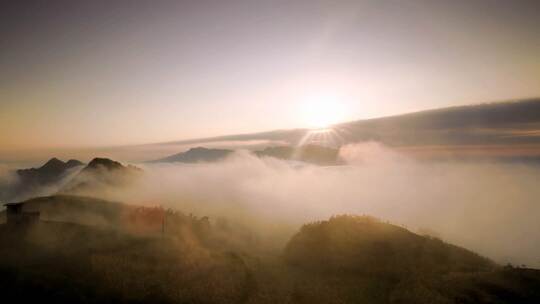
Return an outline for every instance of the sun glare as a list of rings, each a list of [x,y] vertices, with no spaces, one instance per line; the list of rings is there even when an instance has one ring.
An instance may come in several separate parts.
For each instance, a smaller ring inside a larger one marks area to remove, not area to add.
[[[315,96],[311,96],[304,101],[303,106],[303,119],[306,126],[315,129],[325,129],[332,125],[340,122],[344,120],[345,112],[342,104],[337,97],[329,95],[317,95]]]

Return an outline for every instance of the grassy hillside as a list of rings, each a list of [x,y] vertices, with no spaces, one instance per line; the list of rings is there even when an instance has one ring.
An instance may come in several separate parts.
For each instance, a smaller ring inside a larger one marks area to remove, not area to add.
[[[401,227],[382,222],[369,216],[336,216],[328,220],[304,225],[298,233],[290,240],[285,250],[285,257],[288,263],[296,267],[315,270],[320,272],[355,273],[370,275],[386,275],[399,277],[416,273],[440,273],[489,271],[495,267],[494,263],[467,250],[445,243],[440,240],[415,234]]]
[[[240,258],[235,255],[224,252],[212,252],[196,242],[185,242],[173,237],[145,237],[73,224],[42,222],[25,230],[15,229],[5,225],[0,226],[0,271],[0,287],[4,299],[18,299],[23,302],[46,300],[61,303],[231,303],[238,302],[246,297],[250,284],[250,274]]]
[[[536,303],[540,298],[540,293],[535,291],[540,287],[540,271],[508,268],[504,268],[468,250],[445,243],[439,240],[417,235],[401,227],[386,223],[367,216],[337,216],[328,220],[307,224],[289,241],[284,252],[284,259],[289,271],[288,277],[292,280],[291,298],[297,303],[497,303]]]
[[[262,252],[257,249],[265,240],[243,239],[221,225],[212,223],[205,217],[186,216],[181,212],[156,208],[143,208],[72,196],[57,196],[30,200],[27,208],[43,207],[52,219],[55,215],[55,209],[76,219],[76,213],[97,214],[110,220],[109,225],[83,225],[75,223],[44,221],[28,226],[0,225],[0,287],[4,299],[17,299],[24,302],[50,299],[57,303],[309,303],[540,303],[540,271],[502,267],[468,250],[431,238],[418,235],[403,228],[365,216],[340,216],[304,225],[290,240],[281,253]],[[151,225],[156,215],[167,217],[167,230],[163,232]],[[140,226],[153,229],[131,229]]]

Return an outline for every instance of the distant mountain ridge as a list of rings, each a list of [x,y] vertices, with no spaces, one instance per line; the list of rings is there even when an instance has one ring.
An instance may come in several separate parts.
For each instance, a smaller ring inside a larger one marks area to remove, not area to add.
[[[86,168],[82,170],[87,170],[96,169],[100,167],[101,167],[105,168],[109,170],[113,170],[122,169],[123,167],[124,166],[120,163],[106,158],[94,158],[86,167]]]
[[[16,171],[19,177],[23,183],[43,184],[54,183],[68,170],[75,167],[85,165],[80,161],[72,159],[66,162],[64,162],[56,158],[53,158],[48,161],[42,166],[38,168],[22,169]]]
[[[12,184],[6,185],[2,185],[0,188],[0,200],[9,201],[25,199],[37,195],[51,195],[55,190],[54,188],[71,174],[75,173],[78,168],[83,166],[85,164],[80,161],[72,159],[66,162],[63,161],[56,158],[52,158],[43,165],[37,168],[21,169],[15,171],[14,173],[15,179]]]
[[[338,155],[340,150],[333,148],[315,145],[307,145],[299,147],[283,146],[276,146],[268,147],[262,150],[253,151],[253,154],[259,157],[272,157],[285,160],[294,160],[323,165],[333,165],[340,164]],[[197,147],[167,157],[152,161],[150,163],[172,163],[176,162],[187,163],[214,162],[222,160],[233,153],[235,150],[225,149],[214,149],[202,147]]]
[[[143,171],[137,167],[130,165],[125,166],[118,162],[105,158],[95,158],[75,176],[63,187],[59,191],[59,193],[67,194],[76,193],[81,193],[89,195],[93,192],[101,190],[107,187],[119,187],[127,185],[134,181]]]
[[[99,190],[104,187],[115,186],[122,186],[128,184],[137,178],[141,174],[142,170],[134,166],[129,165],[125,166],[118,162],[105,158],[95,158],[86,165],[78,160],[71,160],[64,162],[56,158],[52,158],[39,168],[21,169],[14,172],[18,178],[14,183],[1,187],[0,192],[0,200],[8,202],[19,201],[34,197],[50,195],[58,193],[72,193],[82,191],[86,192]]]
[[[233,150],[223,149],[211,149],[203,147],[195,147],[183,152],[178,153],[167,157],[152,161],[150,161],[154,163],[161,162],[178,162],[189,163],[206,162],[210,162],[217,161],[223,159],[228,156],[234,152]]]

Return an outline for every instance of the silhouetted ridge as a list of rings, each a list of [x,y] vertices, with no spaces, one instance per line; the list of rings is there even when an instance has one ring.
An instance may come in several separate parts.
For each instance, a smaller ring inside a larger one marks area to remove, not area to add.
[[[84,164],[77,160],[72,160],[65,162],[55,157],[53,157],[41,166],[37,168],[20,169],[16,171],[17,178],[17,183],[13,184],[10,188],[4,191],[0,191],[0,200],[9,201],[26,199],[34,195],[45,195],[52,194],[54,190],[54,187],[49,187],[63,180],[70,173],[74,172],[72,169]]]
[[[72,159],[67,162],[62,161],[57,158],[52,158],[37,170],[48,171],[63,171],[67,169],[82,165],[84,165],[85,164],[77,160]]]
[[[292,146],[279,146],[269,147],[262,150],[252,152],[259,157],[272,157],[287,160],[295,160],[324,165],[332,165],[339,164],[338,153],[338,149],[312,144],[298,147]],[[210,162],[220,161],[235,151],[224,149],[211,149],[203,147],[195,147],[183,152],[167,157],[153,161],[151,162],[182,162],[187,163]]]
[[[171,156],[156,160],[155,162],[181,162],[186,163],[209,162],[218,161],[225,158],[229,155],[235,151],[224,149],[210,149],[202,147],[196,147],[188,150]]]
[[[105,158],[94,158],[92,161],[64,186],[59,191],[59,193],[68,194],[76,193],[90,196],[106,187],[121,187],[131,184],[138,177],[139,177],[142,170],[134,166],[129,165],[125,166],[119,162]]]
[[[79,161],[75,160],[71,160],[66,163],[56,158],[52,158],[39,168],[21,169],[16,171],[20,179],[21,183],[20,187],[31,186],[36,186],[53,183],[58,181],[66,172],[69,169],[82,165],[83,163]]]
[[[62,161],[56,158],[52,158],[48,161],[41,167],[39,169],[47,170],[64,168],[66,164]]]
[[[87,166],[85,169],[91,169],[104,168],[110,170],[121,169],[125,167],[120,163],[116,161],[110,160],[112,159],[102,158],[94,158]]]

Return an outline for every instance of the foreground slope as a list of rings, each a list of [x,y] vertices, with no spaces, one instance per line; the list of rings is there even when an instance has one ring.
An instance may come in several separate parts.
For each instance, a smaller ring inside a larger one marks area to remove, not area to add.
[[[104,229],[70,223],[50,222],[41,222],[23,230],[0,224],[0,290],[5,301],[28,303],[46,300],[55,303],[238,303],[244,300],[249,291],[250,281],[249,271],[240,258],[233,255],[215,251],[209,254],[205,247],[180,240],[173,236],[163,237],[155,237],[130,234],[116,230]]]
[[[352,273],[401,276],[412,274],[416,272],[426,273],[475,272],[495,269],[495,264],[487,259],[462,248],[445,243],[440,240],[415,234],[401,227],[382,222],[374,218],[366,216],[336,216],[328,220],[304,225],[299,232],[292,237],[285,250],[285,255],[287,262],[296,267],[324,272]]]
[[[540,271],[499,266],[487,259],[465,249],[428,237],[417,235],[403,228],[365,216],[337,216],[327,220],[304,225],[300,231],[291,238],[284,252],[284,259],[295,287],[291,291],[294,302],[301,303],[478,303],[537,303],[540,299]]]
[[[255,236],[243,240],[225,225],[211,222],[205,217],[188,216],[178,211],[134,206],[75,196],[56,196],[33,199],[24,203],[29,211],[40,210],[47,219],[29,226],[0,225],[0,289],[5,299],[26,302],[46,298],[60,303],[336,303],[540,303],[540,271],[500,266],[468,250],[431,238],[418,235],[403,228],[365,216],[337,216],[327,220],[304,225],[288,242],[283,251],[258,251],[257,247],[264,246],[264,239]],[[130,229],[155,220],[156,215],[166,218],[166,228],[149,226],[150,230]],[[96,221],[83,221],[98,215],[109,221],[107,225],[95,225]],[[64,222],[68,215],[73,222]]]

